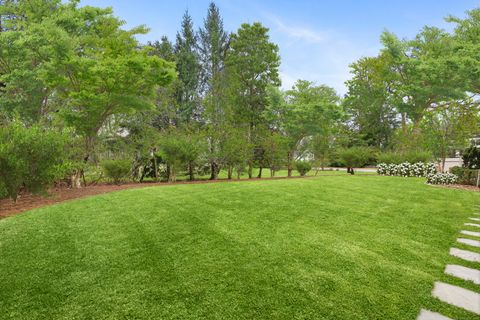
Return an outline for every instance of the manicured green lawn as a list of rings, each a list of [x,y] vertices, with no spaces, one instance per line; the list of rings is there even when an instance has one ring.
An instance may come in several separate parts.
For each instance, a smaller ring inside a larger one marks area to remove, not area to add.
[[[450,246],[467,247],[455,243],[458,232],[480,202],[479,193],[430,187],[418,178],[338,175],[304,179],[167,186],[122,191],[38,209],[0,221],[0,319],[414,319],[423,307],[456,319],[476,319],[473,315],[433,299],[430,294],[434,281],[440,280],[479,291],[479,287],[444,275],[445,264],[453,262],[473,266],[449,256]]]

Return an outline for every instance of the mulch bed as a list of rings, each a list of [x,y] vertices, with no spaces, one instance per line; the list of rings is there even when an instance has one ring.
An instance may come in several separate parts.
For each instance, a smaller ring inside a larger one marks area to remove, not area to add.
[[[225,179],[213,180],[181,181],[173,183],[161,182],[155,182],[133,183],[117,185],[109,184],[99,184],[75,189],[64,187],[56,187],[49,190],[50,196],[45,197],[28,193],[23,193],[19,195],[16,203],[10,199],[0,199],[0,219],[29,210],[73,199],[82,198],[94,195],[102,194],[120,190],[156,186],[163,186],[183,184],[199,184],[225,182],[240,181],[277,180],[284,179],[307,178],[307,177],[296,177],[289,178],[285,177],[262,178],[262,179],[257,178],[237,180],[229,180]]]
[[[479,188],[475,186],[469,185],[452,184],[450,185],[431,185],[435,187],[445,188],[458,189],[472,191],[476,192],[480,192],[480,188]]]

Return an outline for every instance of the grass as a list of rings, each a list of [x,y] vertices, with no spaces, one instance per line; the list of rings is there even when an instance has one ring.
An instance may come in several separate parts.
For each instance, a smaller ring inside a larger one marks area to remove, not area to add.
[[[479,267],[448,256],[449,247],[468,248],[454,241],[476,205],[480,205],[479,193],[426,186],[421,179],[392,177],[340,175],[303,179],[167,186],[121,191],[46,207],[0,221],[0,319],[414,319],[422,307],[456,319],[477,319],[474,315],[431,298],[434,281],[440,280],[478,291],[478,286],[444,275],[443,271],[447,262]]]

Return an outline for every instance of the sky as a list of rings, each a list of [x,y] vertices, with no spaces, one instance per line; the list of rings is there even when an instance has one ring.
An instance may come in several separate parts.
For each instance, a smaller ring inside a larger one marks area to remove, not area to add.
[[[349,65],[363,56],[375,56],[381,48],[379,38],[384,29],[395,33],[401,38],[412,38],[425,25],[440,27],[449,31],[453,27],[443,19],[449,15],[463,17],[466,11],[480,6],[480,0],[305,0],[215,0],[219,8],[227,31],[235,32],[242,23],[260,22],[270,29],[270,39],[279,46],[281,58],[280,74],[283,88],[289,90],[298,78],[334,87],[341,96],[346,92],[345,81],[350,78]],[[115,15],[126,22],[125,29],[144,24],[151,29],[149,33],[138,37],[140,42],[159,40],[164,34],[173,42],[185,10],[188,10],[193,19],[196,29],[202,26],[210,0],[82,0],[80,5],[91,5],[101,7],[112,7]]]

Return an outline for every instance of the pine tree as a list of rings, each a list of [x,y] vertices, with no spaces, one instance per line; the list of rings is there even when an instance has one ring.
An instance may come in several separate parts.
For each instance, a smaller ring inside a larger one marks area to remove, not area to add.
[[[194,31],[192,19],[187,10],[182,19],[181,31],[177,33],[174,51],[176,58],[176,65],[179,82],[177,86],[175,96],[178,108],[177,112],[180,120],[183,124],[188,124],[195,120],[199,120],[201,113],[199,106],[199,90],[200,67],[197,49],[197,38]]]
[[[229,36],[223,27],[223,22],[218,8],[215,3],[211,2],[208,10],[207,17],[204,21],[204,26],[199,31],[199,44],[198,48],[201,67],[200,90],[203,97],[203,102],[205,110],[204,117],[209,145],[209,155],[211,170],[211,174],[210,179],[216,179],[220,168],[220,148],[221,138],[226,135],[222,131],[222,124],[225,120],[225,98],[225,78],[223,73],[224,69],[226,53],[228,48]]]

